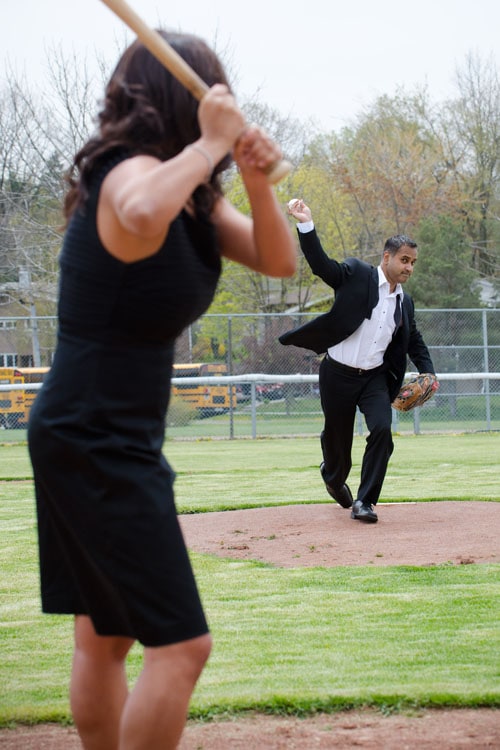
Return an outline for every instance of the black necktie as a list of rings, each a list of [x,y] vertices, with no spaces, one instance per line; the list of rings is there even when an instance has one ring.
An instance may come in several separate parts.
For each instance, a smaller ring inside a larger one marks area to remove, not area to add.
[[[395,329],[395,333],[396,333],[401,324],[402,316],[400,296],[400,294],[396,295],[396,303],[394,315]]]

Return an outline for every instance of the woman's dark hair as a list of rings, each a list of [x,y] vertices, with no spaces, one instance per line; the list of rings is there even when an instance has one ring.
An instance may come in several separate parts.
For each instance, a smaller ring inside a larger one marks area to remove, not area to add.
[[[131,156],[142,154],[152,155],[163,161],[173,157],[201,136],[197,116],[198,102],[137,39],[122,55],[107,85],[102,109],[98,115],[98,131],[76,155],[67,176],[69,186],[64,205],[64,214],[67,222],[75,210],[87,200],[91,176],[112,151],[122,148]],[[184,59],[210,87],[216,83],[228,84],[223,67],[216,55],[204,41],[196,36],[159,30],[160,34]],[[192,195],[197,216],[209,216],[217,197],[221,195],[220,173],[230,165],[229,155],[216,166],[210,184],[199,186]]]

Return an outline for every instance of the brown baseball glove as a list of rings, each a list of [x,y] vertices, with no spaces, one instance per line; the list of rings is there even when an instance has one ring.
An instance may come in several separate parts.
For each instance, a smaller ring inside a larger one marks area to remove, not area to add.
[[[403,412],[407,412],[414,408],[423,404],[432,396],[439,386],[436,376],[431,373],[421,373],[413,378],[402,386],[392,405],[396,409]]]

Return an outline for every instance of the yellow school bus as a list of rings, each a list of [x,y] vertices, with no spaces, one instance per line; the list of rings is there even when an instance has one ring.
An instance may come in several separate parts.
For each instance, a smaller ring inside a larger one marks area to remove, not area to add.
[[[27,427],[31,407],[38,393],[38,389],[28,389],[31,384],[42,383],[50,367],[25,367],[11,368],[0,368],[0,384],[25,384],[27,389],[5,390],[0,391],[0,428],[15,429],[21,429]],[[172,393],[193,405],[197,410],[199,415],[204,417],[227,412],[230,407],[232,390],[233,407],[236,407],[236,395],[233,388],[228,385],[194,384],[177,384],[172,386]],[[225,364],[207,363],[173,365],[173,377],[199,377],[205,375],[227,375],[227,368]]]
[[[204,417],[226,412],[230,409],[232,397],[232,405],[236,407],[236,396],[232,387],[226,384],[216,385],[203,383],[195,384],[181,384],[172,384],[172,393],[193,405],[198,411],[199,415]],[[227,368],[226,364],[208,363],[192,363],[188,364],[174,364],[172,376],[176,378],[227,375]]]
[[[5,429],[18,429],[26,426],[28,413],[25,404],[25,393],[24,389],[3,390],[5,389],[0,390],[0,428]],[[19,369],[10,367],[0,368],[0,383],[2,386],[9,385],[20,385],[24,383],[24,378]]]
[[[0,390],[0,428],[9,429],[21,429],[27,427],[31,407],[38,391],[29,388],[24,389]],[[7,367],[0,369],[0,384],[5,385],[14,384],[18,385],[25,384],[41,383],[49,369],[48,367]]]
[[[22,375],[26,384],[42,383],[50,368],[48,367],[19,367],[18,370]],[[24,393],[25,395],[25,406],[29,417],[29,412],[33,402],[39,390],[30,389],[26,389]]]

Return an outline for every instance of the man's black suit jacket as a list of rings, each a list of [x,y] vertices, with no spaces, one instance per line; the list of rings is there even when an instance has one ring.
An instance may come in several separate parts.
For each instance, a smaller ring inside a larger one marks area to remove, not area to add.
[[[378,269],[356,258],[348,258],[342,263],[328,257],[322,247],[316,231],[298,233],[301,249],[314,274],[335,290],[335,299],[330,311],[295,329],[280,336],[279,341],[285,345],[292,345],[312,350],[319,354],[324,353],[332,346],[342,341],[357,330],[365,318],[369,319],[378,301]],[[416,326],[413,299],[404,292],[402,303],[402,321],[384,355],[391,401],[395,398],[404,380],[408,355],[419,372],[434,372],[434,367],[428,350]]]

